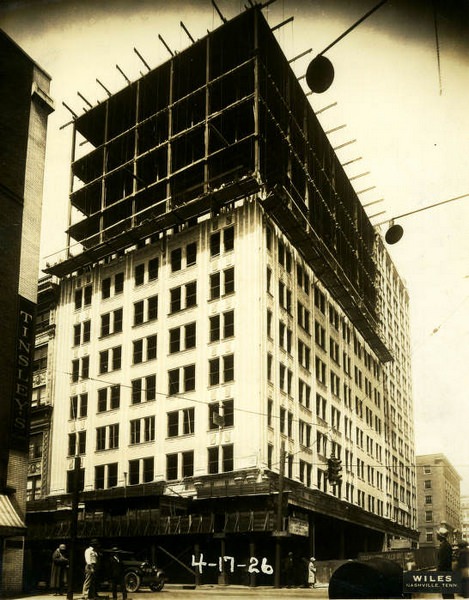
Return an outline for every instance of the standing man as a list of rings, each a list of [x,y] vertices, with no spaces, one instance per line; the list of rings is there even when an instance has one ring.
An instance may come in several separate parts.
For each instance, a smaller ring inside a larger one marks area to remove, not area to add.
[[[52,560],[50,580],[50,587],[51,591],[54,590],[54,595],[63,595],[65,586],[67,579],[67,570],[69,562],[64,553],[66,549],[65,544],[60,544],[58,548],[52,553]]]
[[[96,584],[96,579],[98,564],[98,554],[97,549],[99,545],[99,541],[94,538],[84,552],[85,564],[85,572],[83,588],[83,600],[93,600],[97,597]]]
[[[437,538],[440,543],[438,550],[438,558],[437,571],[452,571],[452,548],[451,544],[447,540],[448,535],[448,531],[445,527],[440,527],[437,532]],[[454,594],[450,593],[443,593],[441,598],[447,598],[451,599],[454,598]]]
[[[125,584],[125,578],[124,567],[121,560],[121,551],[116,547],[112,547],[111,552],[109,566],[109,575],[111,579],[112,596],[113,600],[117,600],[117,589],[119,586],[122,594],[122,600],[127,600],[127,592]]]

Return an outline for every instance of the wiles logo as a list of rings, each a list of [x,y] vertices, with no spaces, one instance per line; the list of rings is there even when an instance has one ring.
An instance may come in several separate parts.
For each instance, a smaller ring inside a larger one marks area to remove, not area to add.
[[[403,573],[403,591],[406,593],[418,592],[423,593],[458,593],[461,588],[461,574],[456,572],[436,571],[408,571]]]

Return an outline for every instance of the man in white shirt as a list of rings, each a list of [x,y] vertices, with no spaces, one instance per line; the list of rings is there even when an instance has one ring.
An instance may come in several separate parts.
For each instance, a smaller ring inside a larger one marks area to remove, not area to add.
[[[96,574],[98,559],[98,555],[97,548],[99,544],[98,540],[94,539],[89,544],[84,553],[85,563],[85,574],[83,588],[83,600],[93,600],[97,597],[96,590]]]

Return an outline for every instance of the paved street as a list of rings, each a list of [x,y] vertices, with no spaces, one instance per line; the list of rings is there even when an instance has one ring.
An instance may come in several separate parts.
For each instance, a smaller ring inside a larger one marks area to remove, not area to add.
[[[328,599],[327,587],[319,587],[314,589],[298,588],[283,588],[277,589],[270,587],[259,587],[253,588],[242,586],[230,586],[202,585],[195,589],[178,585],[166,585],[162,592],[156,593],[146,590],[130,595],[127,600],[182,600],[197,599],[201,600],[205,597],[209,600],[216,600],[227,597],[231,600],[241,600],[247,598],[263,598],[267,599],[274,598],[293,598],[298,600],[315,599]],[[66,600],[66,596],[56,596],[46,593],[34,595],[20,596],[10,599],[13,600]],[[73,600],[81,600],[81,594],[76,594]],[[119,600],[121,600],[121,594],[119,594]]]

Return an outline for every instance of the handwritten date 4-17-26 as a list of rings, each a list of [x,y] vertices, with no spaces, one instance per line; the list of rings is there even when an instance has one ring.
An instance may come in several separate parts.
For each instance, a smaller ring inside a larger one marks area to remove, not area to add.
[[[191,566],[198,568],[200,575],[203,571],[204,567],[214,568],[218,568],[220,573],[228,571],[232,573],[237,569],[247,569],[247,573],[261,573],[269,575],[273,575],[273,567],[268,563],[266,558],[259,559],[255,557],[250,557],[248,562],[237,562],[234,556],[219,556],[217,562],[204,561],[204,556],[202,552],[197,559],[196,555],[192,555],[192,561]]]

